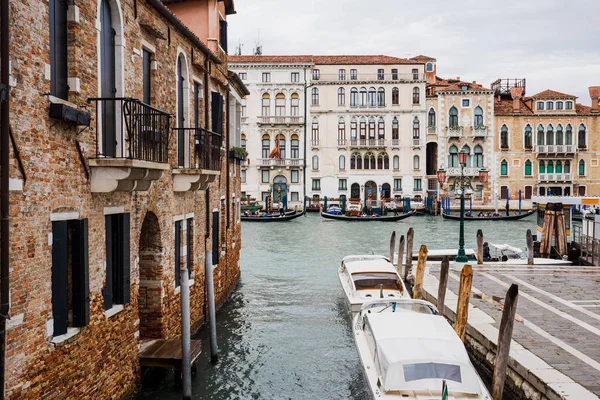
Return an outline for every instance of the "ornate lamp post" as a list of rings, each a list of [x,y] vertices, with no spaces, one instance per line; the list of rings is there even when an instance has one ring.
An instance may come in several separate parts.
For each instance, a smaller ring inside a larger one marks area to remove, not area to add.
[[[464,226],[465,204],[465,198],[464,171],[464,167],[466,166],[468,154],[463,148],[458,154],[458,160],[461,168],[460,191],[460,230],[458,255],[455,259],[456,262],[463,263],[468,261],[464,248]]]

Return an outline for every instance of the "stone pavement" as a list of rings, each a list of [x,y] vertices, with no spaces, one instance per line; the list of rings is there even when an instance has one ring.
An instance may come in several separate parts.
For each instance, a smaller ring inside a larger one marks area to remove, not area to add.
[[[594,394],[600,397],[600,269],[596,267],[562,266],[482,266],[473,265],[473,290],[471,298],[471,304],[493,318],[494,322],[489,321],[494,327],[499,328],[502,312],[499,303],[503,303],[507,290],[513,282],[519,285],[519,295],[517,311],[518,316],[514,326],[513,339],[555,369],[571,379],[566,379],[550,369],[545,372],[554,383],[555,387],[562,387],[566,394],[571,389],[578,393],[582,392],[580,387],[575,382]],[[457,295],[460,272],[451,267],[448,283],[448,289]],[[439,267],[431,267],[431,274],[439,278]],[[567,395],[568,398],[589,398],[590,392],[585,395]]]

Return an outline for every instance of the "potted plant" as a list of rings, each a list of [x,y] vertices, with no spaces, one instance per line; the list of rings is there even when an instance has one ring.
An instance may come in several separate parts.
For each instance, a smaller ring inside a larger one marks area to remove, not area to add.
[[[244,148],[235,146],[230,148],[229,152],[230,158],[239,160],[243,161],[247,159],[248,153]]]

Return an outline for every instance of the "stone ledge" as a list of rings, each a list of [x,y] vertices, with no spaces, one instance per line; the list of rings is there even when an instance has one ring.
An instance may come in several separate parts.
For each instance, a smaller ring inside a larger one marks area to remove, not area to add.
[[[118,191],[126,192],[137,191],[147,191],[152,183],[154,181],[159,179],[164,171],[170,169],[169,163],[161,163],[139,160],[120,158],[96,158],[87,160],[91,171],[91,191],[94,193],[106,193]]]
[[[207,189],[209,184],[215,181],[216,177],[220,175],[220,171],[203,169],[183,168],[173,169],[172,173],[173,179],[173,190],[176,192],[181,192],[201,190]]]

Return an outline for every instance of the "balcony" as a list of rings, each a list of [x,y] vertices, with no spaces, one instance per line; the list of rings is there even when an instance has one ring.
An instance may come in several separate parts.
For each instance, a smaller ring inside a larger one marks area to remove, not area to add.
[[[174,192],[182,192],[200,190],[205,190],[212,181],[220,174],[221,154],[223,140],[221,135],[205,129],[195,128],[180,128],[173,130],[177,133],[178,152],[179,156],[177,161],[178,167],[173,169]]]
[[[284,167],[287,169],[303,169],[303,160],[298,158],[260,158],[256,159],[256,168],[268,168],[273,169],[276,167]]]
[[[540,173],[539,176],[539,181],[542,182],[572,182],[573,180],[573,174],[571,173]]]
[[[320,145],[320,140],[318,139],[312,139],[311,142],[311,148],[314,149],[319,149]]]
[[[417,148],[421,146],[421,140],[418,138],[413,138],[413,145],[412,143],[413,148]]]
[[[473,126],[472,129],[472,133],[474,137],[486,137],[488,133],[488,129],[487,126]]]
[[[247,116],[242,116],[240,119],[241,124],[247,124],[249,121],[249,117]]]
[[[137,99],[131,98],[89,98],[88,102],[96,103],[96,157],[88,160],[91,173],[91,191],[95,193],[106,193],[118,191],[128,192],[133,191],[147,191],[153,182],[161,177],[162,172],[169,169],[168,158],[168,148],[170,128],[170,114],[146,104]]]
[[[350,139],[350,149],[382,149],[386,147],[386,139]]]
[[[341,75],[337,74],[320,74],[319,79],[313,79],[314,81],[325,82],[347,82],[350,84],[358,82],[371,82],[375,81],[384,82],[382,81],[391,82],[406,82],[425,81],[426,77],[425,74],[419,73],[414,74],[412,73],[360,73],[347,75],[343,75],[344,79],[340,79]]]
[[[450,138],[455,137],[462,137],[463,133],[463,127],[459,126],[452,126],[450,127],[446,127],[446,136]]]
[[[479,176],[479,170],[482,168],[478,167],[465,167],[463,172],[464,176],[473,177]],[[461,168],[459,167],[449,167],[446,173],[448,177],[456,177],[461,176]]]
[[[428,126],[427,129],[427,133],[430,134],[436,134],[437,129],[436,126]]]
[[[400,147],[400,140],[398,139],[392,139],[392,149],[399,149]]]
[[[258,124],[261,125],[265,124],[272,125],[302,125],[304,122],[304,118],[300,116],[258,116]]]
[[[577,146],[573,145],[538,145],[536,149],[537,149],[537,154],[540,155],[544,154],[545,155],[555,155],[553,154],[569,155],[567,154],[575,155],[577,151]]]
[[[345,139],[338,139],[337,141],[337,145],[338,149],[346,149],[347,145],[347,140]]]

